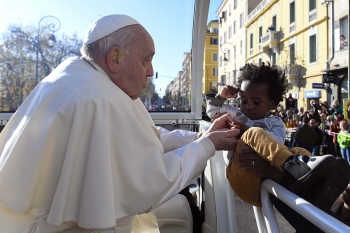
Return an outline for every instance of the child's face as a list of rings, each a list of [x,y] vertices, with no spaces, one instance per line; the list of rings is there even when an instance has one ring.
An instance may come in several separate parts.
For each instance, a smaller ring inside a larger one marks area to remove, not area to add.
[[[268,86],[265,84],[260,84],[252,83],[249,81],[243,81],[241,85],[240,91],[241,101],[241,110],[246,116],[252,120],[255,120],[265,118],[268,112],[272,109],[273,105],[273,101],[269,100],[268,95]]]

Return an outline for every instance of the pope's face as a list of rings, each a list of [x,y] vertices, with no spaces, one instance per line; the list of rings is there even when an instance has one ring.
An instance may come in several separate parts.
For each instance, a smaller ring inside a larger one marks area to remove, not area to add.
[[[137,26],[135,30],[135,36],[133,44],[129,48],[125,53],[124,57],[121,61],[121,67],[120,71],[121,77],[116,81],[116,85],[122,89],[130,98],[134,99],[138,98],[141,91],[146,87],[148,77],[153,77],[153,71],[152,60],[155,53],[154,43],[151,37],[145,29],[141,26]]]

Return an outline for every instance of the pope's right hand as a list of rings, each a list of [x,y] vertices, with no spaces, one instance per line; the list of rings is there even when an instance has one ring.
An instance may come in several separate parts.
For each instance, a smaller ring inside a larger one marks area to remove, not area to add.
[[[233,128],[232,130],[231,127],[232,118],[230,115],[226,114],[218,118],[213,122],[211,127],[205,132],[204,136],[211,140],[214,145],[216,150],[232,150],[236,148],[236,145],[238,141],[237,136],[240,132],[240,130]]]

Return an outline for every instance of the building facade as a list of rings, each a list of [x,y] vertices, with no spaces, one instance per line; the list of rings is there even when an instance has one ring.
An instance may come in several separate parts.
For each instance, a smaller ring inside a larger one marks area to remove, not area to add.
[[[341,104],[348,100],[348,86],[349,80],[348,76],[349,56],[349,8],[349,0],[333,0],[332,2],[324,1],[324,6],[328,11],[329,20],[328,25],[328,46],[329,56],[324,68],[325,75],[323,81],[327,91],[327,98],[330,105],[334,100],[338,100]],[[341,36],[344,36],[345,43],[341,40]]]
[[[310,108],[310,100],[322,101],[327,100],[327,94],[325,86],[322,84],[324,71],[323,70],[328,58],[327,38],[327,9],[321,4],[319,0],[265,0],[260,2],[252,12],[248,16],[246,25],[247,51],[247,56],[246,61],[256,63],[267,62],[281,66],[285,71],[291,87],[290,93],[297,99],[297,107]]]
[[[203,78],[202,85],[202,94],[208,93],[208,92],[217,90],[218,78],[218,20],[213,20],[208,23],[205,41],[204,50]]]
[[[223,0],[216,13],[219,18],[219,50],[218,48],[219,56],[219,83],[232,85],[232,84],[237,82],[237,78],[239,74],[239,68],[245,65],[246,57],[246,30],[245,25],[246,21],[246,17],[250,12],[253,9],[259,4],[260,0]]]

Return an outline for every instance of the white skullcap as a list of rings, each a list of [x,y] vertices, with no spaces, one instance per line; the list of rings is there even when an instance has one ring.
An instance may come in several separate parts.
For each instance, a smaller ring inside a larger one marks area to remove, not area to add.
[[[95,21],[89,28],[85,36],[83,43],[83,47],[84,47],[110,34],[126,26],[132,25],[139,24],[136,20],[126,15],[114,14],[115,15],[111,15],[105,16]]]

